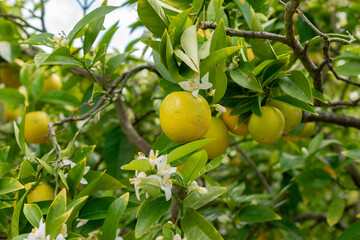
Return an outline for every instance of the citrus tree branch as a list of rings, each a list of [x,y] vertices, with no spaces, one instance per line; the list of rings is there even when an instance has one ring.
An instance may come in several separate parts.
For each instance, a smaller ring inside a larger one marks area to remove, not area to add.
[[[317,111],[318,115],[312,114],[305,112],[304,111],[303,117],[303,121],[305,122],[309,122],[313,121],[318,122],[323,122],[330,123],[346,127],[353,127],[359,129],[360,129],[360,119],[350,116],[342,114],[338,114],[330,112],[321,111]]]

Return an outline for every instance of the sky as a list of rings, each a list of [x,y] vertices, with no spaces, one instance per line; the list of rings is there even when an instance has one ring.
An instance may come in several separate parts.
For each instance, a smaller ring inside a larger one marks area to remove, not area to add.
[[[49,0],[45,5],[45,20],[47,31],[54,34],[57,34],[63,31],[68,34],[79,20],[83,17],[83,10],[75,0]],[[110,48],[115,48],[123,52],[127,44],[133,40],[139,38],[142,34],[143,30],[140,29],[130,33],[129,25],[137,21],[138,18],[135,5],[131,7],[123,7],[113,11],[105,17],[104,27],[107,29],[111,27],[116,21],[119,21],[119,28],[115,34],[110,44]],[[126,0],[108,0],[108,6],[121,6]],[[87,13],[100,6],[103,0],[96,0]],[[34,19],[31,23],[39,27],[40,27],[40,22]],[[144,47],[141,42],[135,46],[142,49]],[[100,36],[106,32],[104,31],[100,32]],[[78,0],[83,3],[85,0]]]

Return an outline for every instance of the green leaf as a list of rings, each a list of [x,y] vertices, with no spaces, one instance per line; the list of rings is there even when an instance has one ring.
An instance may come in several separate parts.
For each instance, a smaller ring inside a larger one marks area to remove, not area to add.
[[[102,238],[105,239],[114,240],[116,237],[116,233],[120,219],[124,212],[127,206],[129,198],[129,193],[126,193],[120,197],[111,204],[109,208],[107,216],[106,216],[104,224],[102,230]]]
[[[290,76],[290,80],[302,91],[310,102],[311,104],[312,102],[312,92],[310,84],[308,80],[305,76],[301,71],[293,70]]]
[[[86,158],[85,158],[79,162],[72,168],[69,171],[66,179],[69,187],[69,191],[71,195],[74,195],[77,187],[83,177],[85,171],[86,163]]]
[[[284,102],[301,109],[303,110],[317,115],[317,112],[313,109],[314,108],[305,102],[301,101],[296,98],[286,95],[282,95],[284,96],[281,96],[273,98],[273,99]]]
[[[26,160],[22,162],[20,169],[19,175],[22,181],[24,182],[28,182],[35,181],[35,175],[36,173],[30,162]]]
[[[272,221],[275,220],[281,220],[281,216],[277,214],[270,208],[266,206],[260,205],[251,205],[246,207],[241,210],[238,217],[240,221],[245,222],[255,223]]]
[[[110,59],[108,63],[108,70],[110,74],[114,72],[121,64],[123,64],[126,59],[127,59],[128,55],[129,54],[119,54],[115,56]]]
[[[185,10],[173,17],[170,16],[169,19],[170,20],[169,31],[170,32],[174,31],[174,35],[173,44],[175,46],[179,45],[180,43],[181,36],[184,30],[185,30],[186,24],[189,19],[189,15],[192,9],[191,8],[186,10]]]
[[[330,227],[334,226],[337,222],[338,223],[342,216],[345,208],[345,203],[344,199],[338,197],[334,197],[329,206],[328,207],[326,220]]]
[[[102,178],[105,172],[105,171],[101,173],[84,187],[75,197],[74,200],[78,199],[84,196],[88,196],[88,195],[92,194],[92,192],[96,190],[99,184],[100,183],[101,183]]]
[[[228,26],[228,19],[226,14],[222,6],[222,5],[224,1],[222,0],[210,0],[210,2],[209,2],[206,14],[207,14],[207,20],[213,22],[220,22],[221,19],[223,19],[225,26]]]
[[[163,35],[160,47],[161,49],[161,56],[163,59],[163,63],[167,63],[165,65],[167,68],[173,80],[177,82],[181,82],[185,80],[179,73],[179,66],[176,59],[171,41],[170,37],[167,31],[165,29],[164,35]],[[165,51],[163,49],[164,47]]]
[[[98,47],[105,46],[106,46],[105,53],[107,49],[111,40],[115,33],[118,29],[120,27],[117,27],[119,22],[117,21],[109,28],[103,36],[98,44]]]
[[[139,238],[154,224],[169,210],[171,203],[171,201],[166,201],[164,197],[160,197],[145,203],[147,204],[141,208],[140,213],[136,223],[135,230],[135,238]]]
[[[204,174],[205,173],[214,169],[218,167],[219,166],[226,155],[227,154],[222,154],[224,155],[221,155],[213,159],[202,168],[197,177],[197,178]]]
[[[360,226],[360,221],[357,221],[351,225],[346,229],[344,230],[338,239],[341,240],[358,240],[360,237],[360,230],[359,232]]]
[[[170,82],[175,83],[175,82],[172,77],[170,73],[166,68],[161,61],[160,56],[161,55],[157,52],[153,51],[152,53],[154,62],[156,67],[156,68],[164,79]]]
[[[134,159],[128,164],[122,166],[121,169],[126,170],[132,170],[147,171],[151,170],[151,165],[148,159]]]
[[[105,144],[103,150],[104,154],[104,158],[106,165],[107,169],[107,173],[114,177],[118,179],[122,176],[123,172],[121,167],[126,164],[127,164],[133,159],[134,151],[134,147],[129,141],[126,136],[122,131],[120,127],[116,127],[110,131],[107,135],[105,140]]]
[[[9,88],[0,88],[0,101],[5,103],[17,105],[23,105],[25,102],[25,98],[17,89]]]
[[[310,154],[312,154],[316,152],[319,148],[324,138],[323,133],[321,132],[318,134],[313,138],[312,139],[310,143],[309,142],[308,150]]]
[[[90,22],[89,23],[85,33],[84,44],[83,48],[84,54],[84,55],[90,51],[91,47],[95,41],[97,37],[103,26],[103,25],[105,18],[105,14],[104,16]]]
[[[187,155],[199,149],[214,140],[215,139],[201,139],[183,145],[175,149],[168,154],[168,163],[170,163]]]
[[[68,210],[72,209],[72,210],[71,214],[67,220],[67,223],[66,223],[68,227],[72,226],[72,224],[75,219],[78,215],[79,212],[82,208],[86,202],[86,201],[88,198],[88,196],[84,196],[70,203],[67,207]]]
[[[268,40],[262,39],[251,39],[250,42],[254,55],[258,57],[266,60],[277,59],[276,53],[275,52]],[[251,17],[251,21],[250,30],[263,32],[264,30],[262,26],[260,21],[252,8],[250,6]]]
[[[12,215],[11,222],[11,237],[13,238],[19,235],[19,222],[20,218],[21,210],[23,206],[24,199],[26,198],[27,194],[28,193],[25,193],[18,202],[15,207]]]
[[[69,45],[71,45],[73,41],[77,36],[80,31],[81,30],[87,25],[91,22],[103,17],[107,14],[114,10],[118,8],[119,7],[109,6],[103,6],[96,9],[89,13],[80,20],[74,27],[69,34],[67,38],[69,42]]]
[[[296,181],[300,184],[304,186],[315,187],[324,187],[328,185],[331,181],[331,177],[328,173],[323,170],[318,168],[313,168],[315,169],[309,169],[303,170],[300,174],[295,177]]]
[[[195,153],[188,158],[185,163],[182,169],[182,173],[184,180],[185,183],[190,183],[197,178],[198,175],[205,165],[207,161],[207,154],[205,150],[201,150],[201,151]]]
[[[118,180],[106,173],[103,174],[97,171],[90,171],[83,177],[89,182],[90,182],[97,178],[100,175],[102,175],[102,178],[100,183],[98,183],[95,189],[96,190],[117,190],[121,188],[124,188],[124,185],[118,181]]]
[[[50,239],[54,239],[60,232],[63,226],[66,222],[70,216],[71,215],[72,209],[71,209],[68,211],[56,218],[55,222],[53,224],[49,233],[50,235]]]
[[[314,88],[311,89],[312,93],[312,96],[316,99],[326,104],[328,104],[328,100],[325,97],[321,92]]]
[[[196,67],[197,71],[195,72],[199,72],[199,64],[198,45],[197,40],[196,25],[192,25],[185,30],[181,36],[181,45],[184,50],[186,55],[190,58]]]
[[[70,50],[66,47],[60,47],[56,49],[50,54],[42,53],[37,54],[34,59],[36,66],[37,67],[47,65],[63,65],[78,66],[78,65],[77,61],[73,60],[70,54]]]
[[[254,75],[248,70],[247,69],[245,66],[252,65],[249,63],[242,63],[240,67],[232,70],[230,71],[230,75],[233,80],[240,86],[247,89],[258,92],[262,92],[263,90],[261,86]]]
[[[360,151],[359,149],[356,149],[352,150],[346,150],[341,153],[348,157],[355,160],[358,160],[360,155]]]
[[[185,211],[189,208],[197,209],[207,204],[208,203],[213,201],[226,192],[226,187],[210,186],[206,188],[207,192],[206,194],[201,194],[199,193],[195,190],[186,196],[183,202],[183,210]]]
[[[88,200],[85,204],[81,209],[78,217],[81,219],[92,220],[105,219],[109,211],[109,209],[110,205],[114,202],[115,198],[116,197],[110,196],[106,196],[108,197],[96,197]]]
[[[233,46],[229,47],[223,48],[212,53],[202,61],[200,65],[200,69],[201,77],[202,77],[213,68],[215,67],[215,64],[220,63],[228,57],[235,53],[235,52],[239,51],[240,47],[241,46]]]
[[[48,38],[53,39],[54,34],[48,33],[42,33],[34,35],[27,39],[22,43],[26,44],[35,45],[39,45],[52,46],[53,44],[52,42],[48,40]]]
[[[153,33],[155,37],[160,37],[163,35],[164,31],[168,26],[170,23],[164,11],[157,0],[139,0],[138,3],[137,9],[138,15],[141,21],[148,30]]]
[[[213,82],[213,86],[216,90],[211,104],[214,104],[221,100],[224,95],[225,95],[227,88],[227,75],[226,75],[224,67],[223,68],[221,64],[217,64],[209,73],[209,80],[212,84]]]
[[[261,77],[262,79],[262,86],[264,87],[268,85],[274,81],[277,78],[282,75],[285,75],[284,71],[283,73],[282,71],[288,63],[289,59],[289,57],[285,56],[287,57],[281,57],[280,59],[274,60],[263,69]]]
[[[308,98],[305,94],[290,78],[286,77],[282,77],[277,80],[277,82],[282,90],[287,94],[303,102],[310,103],[312,103],[312,100]]]
[[[58,226],[56,226],[56,222],[58,217],[59,217],[65,213],[67,201],[66,196],[66,189],[64,189],[60,191],[60,192],[56,197],[52,203],[48,211],[46,219],[46,235],[50,234],[55,231]]]
[[[335,72],[336,70],[337,74],[344,76],[356,76],[360,74],[360,61],[352,61],[350,62],[346,62],[345,64],[335,67]]]
[[[39,223],[43,216],[40,207],[36,204],[25,204],[23,209],[25,216],[30,223],[33,227],[39,228]]]
[[[24,186],[17,180],[13,178],[9,177],[4,177],[0,179],[0,195],[2,195],[16,191],[24,188]]]
[[[240,10],[245,19],[246,22],[249,27],[251,26],[252,14],[251,10],[250,9],[250,4],[245,0],[234,0],[233,2],[235,3]]]
[[[81,148],[76,151],[75,155],[72,160],[75,163],[77,163],[85,158],[86,158],[86,161],[89,161],[90,157],[92,154],[96,146],[94,145],[90,146],[83,147]]]
[[[61,90],[53,90],[48,92],[47,92],[41,96],[39,100],[44,101],[42,102],[47,102],[56,104],[60,104],[72,106],[74,107],[79,106],[80,103],[77,97],[73,95],[67,91]]]
[[[206,240],[204,239],[213,240],[222,240],[223,238],[218,232],[206,219],[193,209],[189,208],[181,221],[182,230],[183,230],[185,234],[188,239],[199,239]]]
[[[195,64],[193,60],[187,55],[179,48],[176,48],[174,51],[175,55],[181,60],[189,67],[194,71],[197,72],[199,72],[198,65],[199,64]]]
[[[223,19],[221,19],[216,28],[211,39],[210,52],[211,53],[226,47],[227,45],[226,33]]]

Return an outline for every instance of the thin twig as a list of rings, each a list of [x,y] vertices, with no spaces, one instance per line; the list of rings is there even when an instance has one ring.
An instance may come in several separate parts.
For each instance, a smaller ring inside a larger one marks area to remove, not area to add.
[[[45,13],[44,0],[41,0],[40,5],[41,3],[41,14],[40,19],[42,26],[42,32],[47,32],[45,24]]]
[[[272,193],[271,189],[268,183],[263,175],[257,167],[255,163],[252,160],[246,153],[246,152],[239,148],[239,146],[235,145],[234,146],[238,152],[242,153],[241,154],[248,163],[254,170],[256,174],[257,175],[264,186],[266,190],[269,194],[273,194]]]

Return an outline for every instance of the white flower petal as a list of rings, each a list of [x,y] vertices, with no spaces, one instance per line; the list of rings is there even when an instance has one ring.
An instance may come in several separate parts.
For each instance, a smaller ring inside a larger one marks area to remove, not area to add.
[[[80,183],[84,185],[88,184],[87,180],[84,178],[83,177],[80,181]]]
[[[71,160],[66,159],[62,161],[64,166],[70,165],[72,162]]]
[[[193,90],[192,94],[194,97],[198,97],[197,96],[199,92],[199,89],[198,89],[194,91]]]
[[[85,168],[84,175],[85,175],[89,172],[90,168],[90,166],[86,166]]]
[[[217,112],[218,111],[220,113],[225,113],[226,112],[226,108],[219,104],[215,104],[215,108]]]
[[[183,81],[179,83],[180,87],[186,91],[193,91],[197,89],[197,85],[195,84],[191,81]]]
[[[212,83],[201,83],[200,85],[199,83],[199,88],[201,89],[205,89],[203,90],[211,88],[213,85]]]
[[[182,240],[181,236],[178,234],[176,234],[173,238],[173,240]]]

